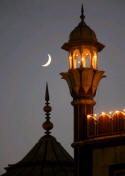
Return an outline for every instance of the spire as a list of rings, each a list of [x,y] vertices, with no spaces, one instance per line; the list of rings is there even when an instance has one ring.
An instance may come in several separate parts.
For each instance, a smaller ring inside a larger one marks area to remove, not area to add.
[[[46,87],[45,98],[46,102],[50,101],[49,100],[49,94],[48,87],[48,83],[46,83]]]
[[[49,106],[49,96],[48,83],[46,83],[46,87],[45,98],[46,104],[45,102],[46,106],[45,105],[43,109],[46,113],[46,120],[43,124],[42,126],[44,129],[45,131],[46,129],[45,134],[49,135],[51,132],[49,131],[53,128],[53,124],[50,122],[50,118],[51,106]]]
[[[81,14],[80,19],[81,17],[81,22],[84,22],[85,16],[84,17],[84,12],[83,3],[81,9]]]

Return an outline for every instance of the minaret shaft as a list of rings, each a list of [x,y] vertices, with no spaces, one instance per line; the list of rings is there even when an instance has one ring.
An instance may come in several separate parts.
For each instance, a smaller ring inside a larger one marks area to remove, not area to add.
[[[87,138],[87,114],[93,113],[93,105],[91,104],[76,104],[78,105],[74,105],[74,142],[77,141],[79,141]]]
[[[76,104],[78,105],[74,105],[74,140],[73,144],[77,143],[77,141],[82,141],[87,139],[87,114],[93,113],[93,108],[94,104]],[[82,162],[80,161],[83,161],[83,159],[86,164],[86,166],[87,171],[88,173],[89,168],[87,168],[87,167],[89,167],[90,167],[90,163],[87,163],[88,160],[86,159],[90,156],[86,155],[86,151],[81,148],[77,147],[75,148],[74,149],[74,160],[75,164],[74,162],[75,170],[75,176],[81,176],[81,175],[83,172],[82,168],[83,168]],[[84,169],[84,173],[86,173],[85,171]],[[91,156],[91,153],[90,154]]]

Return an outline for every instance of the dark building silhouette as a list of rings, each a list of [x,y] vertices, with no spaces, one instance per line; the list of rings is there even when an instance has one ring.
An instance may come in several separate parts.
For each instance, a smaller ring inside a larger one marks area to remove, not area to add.
[[[1,176],[57,176],[55,175],[62,176],[73,176],[74,172],[73,167],[73,160],[72,158],[66,151],[62,146],[56,139],[56,138],[51,135],[50,136],[50,131],[53,127],[53,125],[50,121],[50,119],[49,115],[51,110],[51,106],[49,106],[49,98],[48,85],[46,88],[46,96],[45,94],[46,106],[45,105],[44,110],[46,113],[46,120],[43,124],[43,127],[45,130],[46,135],[44,135],[25,157],[22,160],[15,164],[11,165],[9,165],[6,169],[7,172]]]
[[[50,131],[53,127],[53,125],[50,121],[50,116],[51,108],[49,105],[49,98],[48,85],[46,88],[46,93],[45,97],[46,103],[44,110],[46,113],[46,120],[43,124],[43,128],[45,129],[46,136],[45,134],[28,154],[19,162],[6,168],[6,172],[3,176],[68,176],[84,176],[125,176],[125,112],[117,111],[109,114],[105,113],[93,114],[93,108],[96,103],[94,99],[97,89],[99,83],[101,79],[105,77],[104,71],[98,69],[98,52],[101,52],[105,46],[98,41],[95,33],[85,22],[85,18],[83,6],[82,5],[81,14],[81,21],[78,25],[70,34],[68,42],[63,44],[62,49],[68,51],[69,55],[69,68],[68,72],[61,73],[63,79],[67,81],[69,87],[70,93],[73,99],[72,103],[71,103],[74,109],[74,140],[72,146],[74,149],[74,161],[72,158],[50,133]]]

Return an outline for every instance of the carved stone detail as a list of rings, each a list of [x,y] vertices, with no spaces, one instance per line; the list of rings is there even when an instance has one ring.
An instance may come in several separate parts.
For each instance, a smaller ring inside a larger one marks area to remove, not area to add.
[[[97,87],[101,79],[105,77],[104,72],[104,71],[95,70],[91,68],[79,68],[75,69],[72,69],[67,72],[65,72],[59,73],[62,75],[62,79],[65,79],[67,82],[69,87],[70,93],[74,100],[77,99],[83,98],[86,99],[93,99],[96,93]]]

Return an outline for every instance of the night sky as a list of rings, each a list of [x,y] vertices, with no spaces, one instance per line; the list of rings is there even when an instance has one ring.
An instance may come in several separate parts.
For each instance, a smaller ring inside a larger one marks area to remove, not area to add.
[[[60,72],[64,72],[68,70],[68,53],[61,49],[62,44],[67,41],[70,33],[78,24],[80,21],[81,4],[83,3],[86,17],[85,21],[96,33],[98,40],[107,47],[100,53],[98,58],[99,68],[104,70],[107,77],[101,81],[97,91],[96,100],[95,112],[107,111],[125,108],[125,93],[124,95],[125,87],[125,4],[125,0],[68,0],[61,1],[57,0],[0,0],[0,173],[3,173],[3,168],[22,159],[29,150],[33,147],[40,137],[44,135],[44,131],[41,126],[44,121],[45,116],[42,109],[44,105],[44,97],[46,80],[49,84],[50,100],[53,111],[52,110],[51,120],[54,124],[54,128],[51,132],[72,156],[73,154],[72,148],[70,146],[73,141],[73,109],[70,103],[72,99],[70,96],[68,87],[65,81],[61,79]],[[51,65],[45,68],[39,66],[48,60],[48,52],[52,57],[52,61]]]

